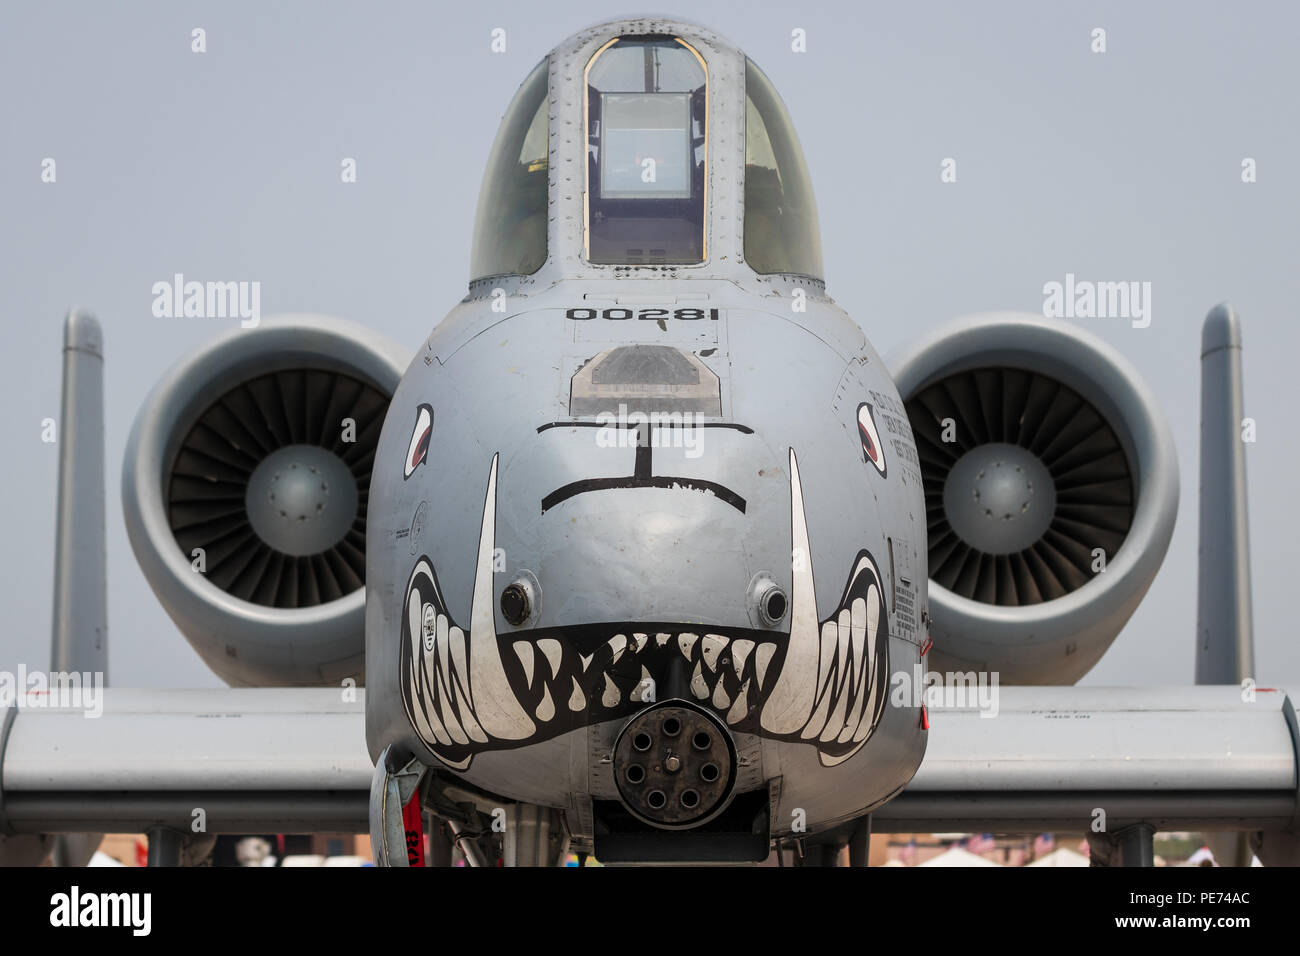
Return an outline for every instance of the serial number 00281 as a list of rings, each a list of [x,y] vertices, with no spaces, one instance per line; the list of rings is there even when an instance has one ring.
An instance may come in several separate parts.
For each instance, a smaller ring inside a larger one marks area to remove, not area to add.
[[[598,318],[606,320],[629,320],[633,319],[657,321],[670,319],[677,320],[718,320],[720,311],[716,308],[705,309],[695,308],[681,308],[677,309],[657,308],[633,309],[616,307],[599,310],[591,308],[571,308],[566,310],[566,318],[574,320],[590,320]]]

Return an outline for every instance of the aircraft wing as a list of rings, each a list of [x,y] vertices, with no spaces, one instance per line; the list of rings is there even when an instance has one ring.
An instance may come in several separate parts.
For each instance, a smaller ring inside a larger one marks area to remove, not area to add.
[[[345,689],[280,689],[158,690],[107,688],[102,691],[102,715],[93,718],[80,709],[7,708],[0,724],[0,832],[141,832],[157,824],[192,833],[196,810],[202,808],[209,833],[307,832],[366,832],[371,765],[364,735],[364,690],[354,689],[355,702],[343,700]]]
[[[1165,830],[1291,830],[1298,824],[1296,715],[1286,693],[1277,689],[1257,690],[1253,702],[1242,701],[1242,690],[1231,686],[1090,688],[1092,687],[1000,687],[996,716],[983,716],[976,707],[933,708],[927,753],[916,775],[900,795],[872,815],[873,830],[895,833],[931,830],[1084,831],[1102,811],[1107,830],[1142,820]]]
[[[983,716],[977,707],[933,707],[927,754],[917,774],[901,794],[872,814],[874,831],[991,830],[1006,832],[1086,831],[1101,809],[1108,830],[1142,819],[1161,829],[1294,831],[1300,828],[1296,714],[1283,690],[1263,689],[1248,703],[1236,687],[1100,688],[1072,687],[1000,687],[996,716]],[[364,736],[364,690],[345,702],[343,689],[107,690],[99,718],[78,710],[12,706],[0,712],[0,832],[26,834],[68,832],[139,832],[161,824],[189,833],[199,808],[210,833],[285,832],[366,832],[372,767]]]

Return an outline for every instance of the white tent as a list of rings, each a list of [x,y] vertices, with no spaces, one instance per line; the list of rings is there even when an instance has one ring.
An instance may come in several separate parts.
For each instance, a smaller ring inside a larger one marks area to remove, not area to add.
[[[1183,865],[1192,867],[1203,866],[1213,866],[1217,868],[1218,864],[1211,850],[1207,846],[1202,846],[1191,855]]]
[[[1026,865],[1032,867],[1088,867],[1090,863],[1088,858],[1077,852],[1065,847],[1061,847]]]
[[[918,864],[922,867],[998,867],[1000,864],[976,855],[961,847],[953,846],[940,855]]]

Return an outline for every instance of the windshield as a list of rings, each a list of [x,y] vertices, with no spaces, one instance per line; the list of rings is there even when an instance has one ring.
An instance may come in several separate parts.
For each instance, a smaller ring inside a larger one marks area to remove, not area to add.
[[[809,174],[789,115],[771,82],[752,61],[746,59],[746,137],[744,255],[751,268],[761,274],[784,273],[823,278],[823,272],[818,217]]]
[[[526,275],[538,271],[547,257],[548,123],[547,95],[548,63],[544,59],[525,80],[508,108],[491,151],[479,195],[471,260],[471,279],[504,274]]]
[[[588,260],[599,264],[695,263],[705,259],[705,210],[707,135],[707,71],[698,53],[676,37],[619,37],[596,53],[586,70],[588,154],[586,199]]]

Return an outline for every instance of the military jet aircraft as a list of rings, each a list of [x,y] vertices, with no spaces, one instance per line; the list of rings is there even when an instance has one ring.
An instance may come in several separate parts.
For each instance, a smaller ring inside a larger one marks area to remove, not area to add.
[[[884,364],[856,322],[827,295],[811,181],[790,115],[760,67],[712,30],[652,17],[600,23],[559,44],[524,80],[500,124],[479,195],[468,292],[413,355],[369,329],[321,316],[288,316],[218,338],[169,371],[144,404],[128,442],[122,485],[127,533],[148,580],[182,633],[217,674],[240,690],[173,694],[109,690],[102,721],[78,722],[7,708],[0,740],[0,831],[24,834],[146,827],[160,849],[185,830],[198,791],[214,832],[345,828],[367,783],[371,841],[381,864],[415,864],[424,819],[443,820],[470,863],[555,864],[569,849],[607,862],[755,861],[792,842],[803,860],[830,860],[881,824],[1086,829],[1099,805],[1138,829],[1121,855],[1148,863],[1154,825],[1296,831],[1296,719],[1286,694],[1260,687],[1260,704],[1222,688],[1106,692],[1069,688],[1099,660],[1147,591],[1168,547],[1179,495],[1174,443],[1155,399],[1123,356],[1071,324],[1007,312],[957,319]],[[1202,536],[1201,682],[1236,684],[1249,673],[1249,590],[1214,562],[1245,569],[1244,462],[1231,438],[1240,419],[1239,323],[1223,306],[1206,320]],[[60,530],[80,529],[56,585],[56,665],[103,667],[102,452],[90,411],[102,353],[97,323],[74,313],[65,345],[65,413],[90,439],[63,442]],[[1003,688],[1001,720],[980,720],[983,702],[925,694],[932,672],[1041,687]]]
[[[1024,622],[990,622],[971,639],[1023,646],[1010,671],[1077,679],[1096,659],[1143,592],[1168,540],[1176,491],[1168,433],[1156,419],[1141,419],[1128,451],[1097,405],[1123,396],[1085,396],[1044,372],[957,366],[905,405],[892,373],[824,286],[817,213],[805,160],[787,109],[759,66],[710,30],[650,18],[603,24],[570,37],[532,70],[505,111],[478,200],[469,293],[435,328],[396,388],[374,458],[366,538],[367,740],[382,773],[417,764],[441,779],[545,810],[548,827],[595,846],[602,859],[764,858],[771,837],[847,824],[889,799],[911,779],[925,752],[928,716],[915,696],[887,706],[890,675],[917,669],[929,643],[929,576],[985,617],[1041,606],[1091,583],[1094,547],[1113,559],[1104,625],[1092,632],[1013,638]],[[1138,492],[1153,499],[1134,528]]]

